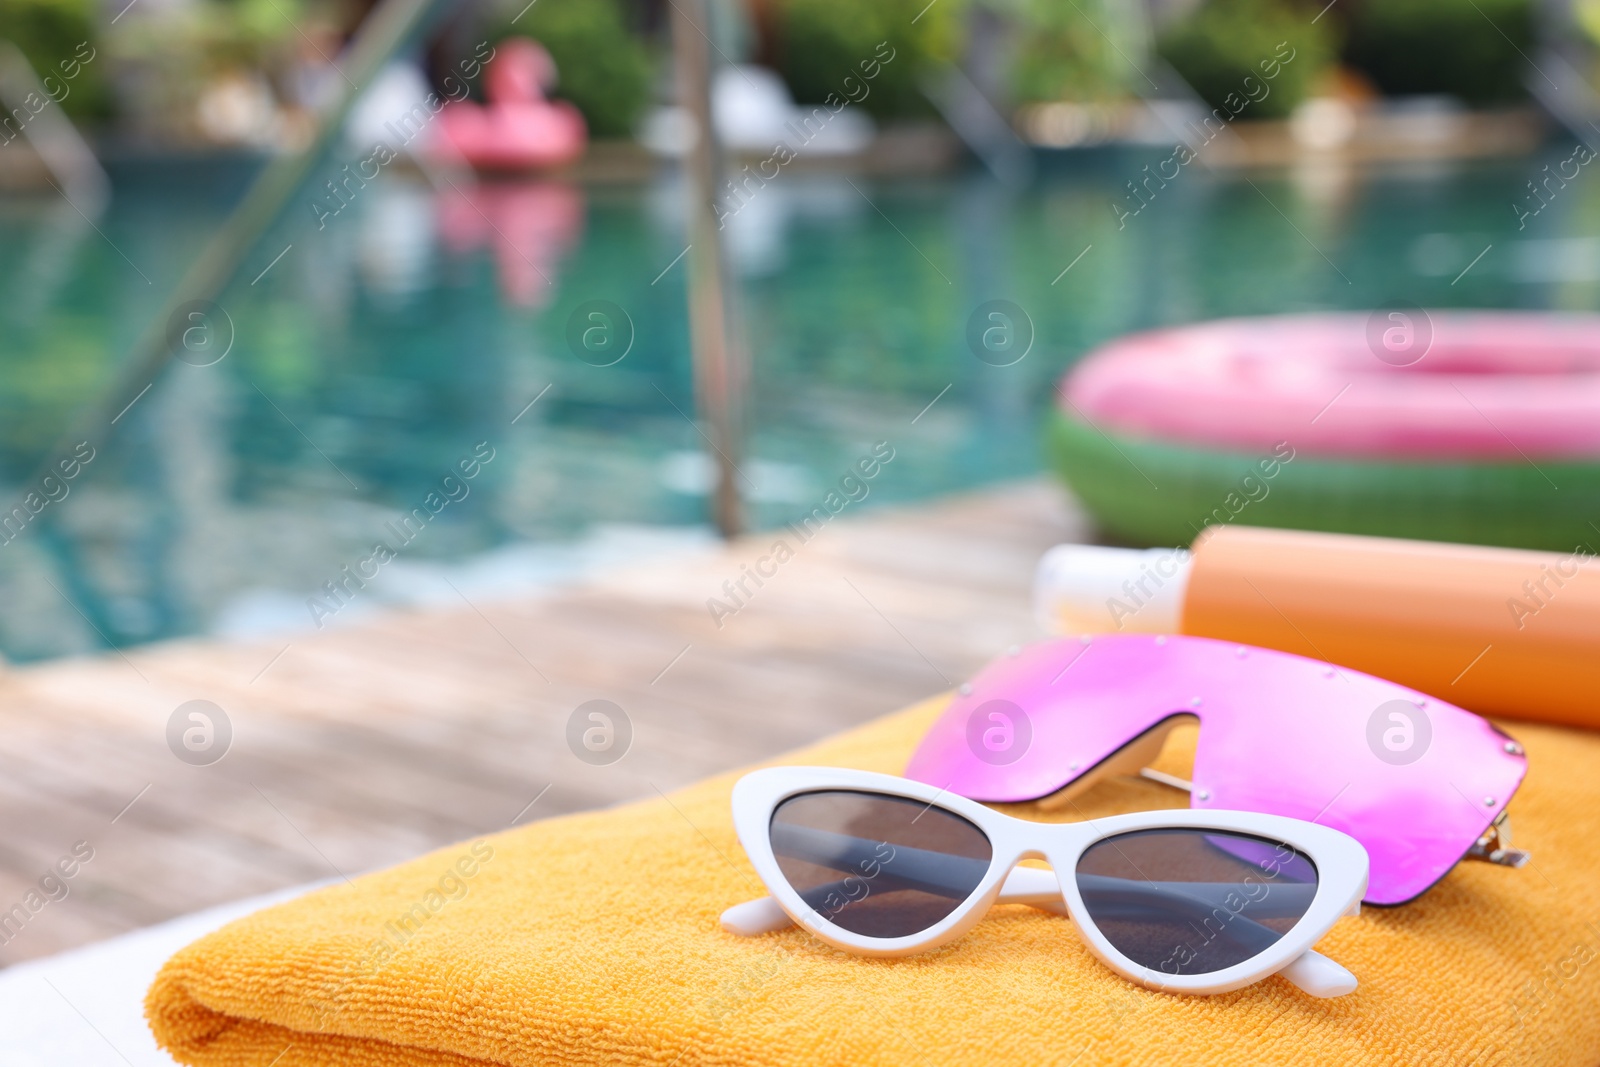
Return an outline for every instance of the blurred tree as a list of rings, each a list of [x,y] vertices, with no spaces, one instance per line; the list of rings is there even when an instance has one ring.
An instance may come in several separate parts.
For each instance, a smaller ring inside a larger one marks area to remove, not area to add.
[[[965,5],[961,0],[942,0],[930,5],[923,0],[781,0],[776,17],[778,38],[776,49],[779,69],[799,103],[823,103],[830,94],[846,95],[845,77],[863,78],[863,62],[877,62],[880,66],[861,107],[870,114],[885,119],[932,114],[932,108],[920,91],[919,80],[937,63],[958,58],[961,18]],[[877,49],[885,42],[892,50],[893,59],[884,63]]]
[[[1110,1],[1063,4],[1056,0],[1023,0],[1017,13],[1019,38],[1012,76],[1013,89],[1018,102],[1079,101],[1101,101],[1128,95],[1133,79],[1143,80],[1129,54],[1138,47],[1125,31],[1122,17],[1131,5]]]
[[[82,44],[98,51],[92,19],[92,0],[0,0],[0,38],[11,40],[19,47],[40,77],[54,79],[46,86],[65,85],[59,101],[68,114],[78,117],[103,117],[110,113],[110,96],[106,88],[104,55],[100,54],[86,64],[82,64]],[[72,70],[75,63],[77,67],[76,76],[63,81],[64,73]]]
[[[1532,52],[1534,31],[1531,0],[1368,0],[1348,12],[1349,38],[1343,55],[1348,63],[1367,74],[1386,94],[1449,93],[1475,105],[1501,103],[1525,98],[1526,54]]]
[[[248,85],[256,94],[253,111],[239,121],[259,144],[279,143],[277,105],[290,94],[283,89],[298,63],[297,52],[304,50],[317,65],[326,66],[339,47],[322,16],[331,5],[313,5],[306,0],[196,0],[190,3],[157,9],[134,7],[106,40],[117,87],[116,109],[138,133],[165,141],[213,140],[214,135],[200,119],[207,93],[222,84]],[[307,43],[317,39],[323,42],[314,47]]]
[[[1250,118],[1282,118],[1311,93],[1319,76],[1334,62],[1338,50],[1337,31],[1331,18],[1314,21],[1302,6],[1278,0],[1207,0],[1198,9],[1163,32],[1158,42],[1158,51],[1212,107],[1223,107],[1231,93],[1238,99],[1247,99],[1246,77],[1263,79],[1264,73],[1276,69],[1268,94],[1247,106]]]

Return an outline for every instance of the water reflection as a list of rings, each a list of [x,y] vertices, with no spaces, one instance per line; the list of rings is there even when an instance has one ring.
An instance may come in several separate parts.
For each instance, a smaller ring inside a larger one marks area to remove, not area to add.
[[[554,297],[559,262],[578,241],[584,221],[584,198],[576,185],[554,182],[478,184],[464,189],[452,185],[436,194],[439,230],[448,251],[459,257],[485,246],[492,247],[500,290],[509,304],[534,310],[547,306]]]
[[[436,218],[435,195],[419,184],[391,182],[373,188],[371,209],[359,218],[357,262],[360,280],[368,291],[394,298],[393,307],[400,308],[410,298],[433,285],[437,254],[435,239]]]
[[[387,607],[438,602],[454,587],[486,598],[626,561],[703,545],[707,462],[695,427],[684,315],[682,191],[669,175],[643,186],[471,182],[388,168],[321,229],[302,203],[264,243],[250,269],[221,296],[238,334],[228,358],[204,369],[174,362],[128,414],[66,497],[0,550],[0,651],[17,660],[197,633],[239,635],[338,624]],[[1227,314],[1371,306],[1397,298],[1424,305],[1595,307],[1600,288],[1588,191],[1577,184],[1519,233],[1508,205],[1547,158],[1465,168],[1341,174],[1326,182],[1290,173],[1186,173],[1123,227],[1110,205],[1149,157],[1091,156],[1019,193],[970,174],[892,182],[784,173],[727,221],[754,365],[750,459],[754,521],[772,527],[799,517],[876,440],[897,450],[864,506],[916,498],[1037,471],[1039,429],[1056,375],[1088,347],[1128,329]],[[47,198],[0,199],[0,271],[9,295],[0,312],[0,487],[13,499],[50,442],[110,379],[132,340],[240,191],[248,172],[194,167],[118,171],[116,198],[94,229]],[[466,499],[445,509],[330,621],[306,606],[482,441],[497,451]],[[981,303],[1001,298],[1023,308],[1036,334],[1029,356],[1009,368],[978,361],[966,346],[966,322]],[[614,367],[591,366],[568,350],[567,318],[591,300],[623,307],[636,328],[635,346]]]

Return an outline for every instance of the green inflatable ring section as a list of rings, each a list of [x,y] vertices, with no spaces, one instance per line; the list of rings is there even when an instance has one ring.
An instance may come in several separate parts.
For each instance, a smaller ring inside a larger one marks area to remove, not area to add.
[[[1600,546],[1600,463],[1567,461],[1398,463],[1293,455],[1288,447],[1280,447],[1286,463],[1269,450],[1258,455],[1179,446],[1112,434],[1058,410],[1048,430],[1048,459],[1102,528],[1134,545],[1187,545],[1205,525],[1221,522],[1572,552],[1579,546]]]

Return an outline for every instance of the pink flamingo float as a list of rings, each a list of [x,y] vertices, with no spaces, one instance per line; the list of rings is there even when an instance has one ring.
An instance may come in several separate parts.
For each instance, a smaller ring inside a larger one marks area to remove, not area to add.
[[[578,159],[585,150],[588,132],[579,111],[568,102],[547,100],[544,93],[555,84],[556,64],[542,46],[528,38],[514,37],[501,41],[484,71],[485,106],[469,101],[453,101],[441,109],[435,121],[442,142],[437,149],[441,154],[455,157],[480,170],[526,170],[558,167]]]

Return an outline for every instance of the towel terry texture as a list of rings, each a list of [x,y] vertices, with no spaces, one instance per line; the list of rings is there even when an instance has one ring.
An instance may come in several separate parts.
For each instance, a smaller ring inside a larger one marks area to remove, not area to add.
[[[1512,808],[1517,844],[1533,851],[1533,864],[1520,870],[1464,862],[1416,903],[1342,919],[1318,947],[1357,974],[1361,988],[1342,999],[1314,1000],[1277,977],[1220,997],[1182,997],[1145,991],[1112,974],[1086,952],[1065,919],[1019,906],[998,907],[966,937],[929,954],[896,960],[859,959],[827,948],[797,929],[745,940],[719,930],[721,910],[764,893],[733,834],[729,806],[732,773],[644,803],[534,823],[319,891],[240,920],[186,948],[165,964],[146,998],[155,1036],[181,1063],[220,1067],[611,1064],[701,1065],[1280,1064],[1584,1065],[1600,1059],[1600,734],[1517,723],[1532,768]],[[946,700],[942,697],[778,760],[897,773]],[[1069,817],[1184,804],[1181,795],[1141,781],[1099,785]],[[1170,744],[1161,764],[1181,769],[1192,734]]]

